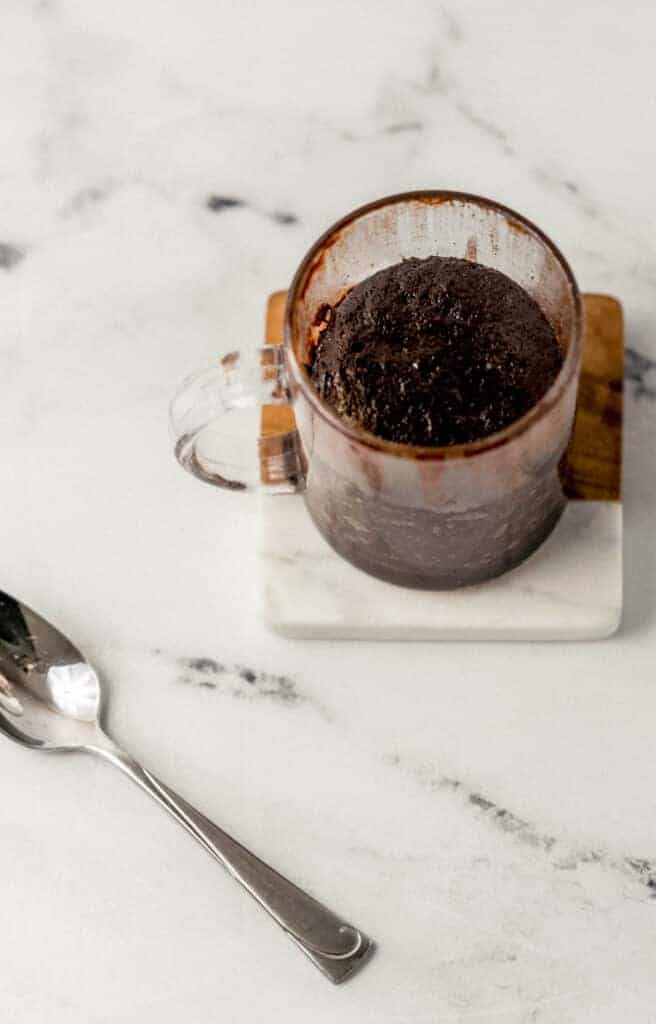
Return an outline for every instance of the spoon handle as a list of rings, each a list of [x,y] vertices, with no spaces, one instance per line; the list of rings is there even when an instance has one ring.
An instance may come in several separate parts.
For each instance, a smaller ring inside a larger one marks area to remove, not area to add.
[[[373,948],[371,941],[366,935],[336,915],[254,855],[134,760],[131,756],[121,751],[95,748],[101,754],[118,766],[159,803],[225,867],[236,881],[260,904],[329,980],[335,983],[342,982],[356,970]]]

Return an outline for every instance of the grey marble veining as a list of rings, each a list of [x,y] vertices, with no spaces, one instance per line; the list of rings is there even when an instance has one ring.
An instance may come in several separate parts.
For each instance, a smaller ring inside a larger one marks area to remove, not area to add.
[[[203,657],[181,659],[182,674],[178,676],[179,682],[223,691],[227,688],[232,697],[252,699],[267,698],[289,704],[295,704],[303,699],[299,693],[293,680],[286,676],[260,672],[244,665],[227,666],[211,658]]]
[[[0,42],[0,321],[3,583],[74,635],[108,681],[112,732],[169,782],[265,857],[375,935],[380,952],[354,984],[334,993],[251,910],[213,863],[101,766],[82,773],[76,758],[43,759],[0,744],[4,786],[0,869],[11,882],[3,892],[3,1020],[100,1024],[223,1020],[429,1024],[478,1020],[514,1024],[650,1024],[656,1001],[653,948],[656,835],[653,776],[654,548],[656,387],[653,104],[653,10],[611,3],[596,5],[453,2],[272,4],[193,0],[186,4],[6,0]],[[605,644],[355,644],[287,642],[267,633],[256,612],[258,501],[221,494],[182,477],[168,449],[165,406],[181,376],[221,352],[261,343],[266,295],[287,285],[302,254],[336,218],[379,195],[434,186],[488,194],[530,216],[561,246],[585,291],[609,291],[623,301],[627,332],[625,487],[625,613],[621,632]]]
[[[656,396],[656,360],[643,355],[630,346],[626,349],[625,368],[626,379],[633,385],[635,397],[653,400]]]
[[[384,762],[410,775],[421,786],[438,793],[452,793],[490,826],[509,834],[518,842],[543,851],[555,870],[574,871],[587,864],[600,865],[606,869],[639,882],[644,888],[641,898],[656,899],[656,862],[643,857],[624,854],[617,858],[600,849],[579,849],[568,846],[567,842],[541,831],[508,808],[499,805],[481,793],[473,790],[460,780],[437,773],[433,765],[421,764],[408,765],[400,754],[384,755]],[[622,878],[618,876],[617,883],[621,890]]]

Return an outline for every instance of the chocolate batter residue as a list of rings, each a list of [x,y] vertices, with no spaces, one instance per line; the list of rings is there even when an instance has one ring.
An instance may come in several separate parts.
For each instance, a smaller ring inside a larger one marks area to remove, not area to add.
[[[341,416],[385,439],[415,445],[445,446],[483,438],[507,426],[528,411],[548,389],[562,365],[562,356],[554,332],[537,303],[517,284],[501,272],[467,260],[434,256],[424,260],[411,258],[380,271],[353,287],[343,300],[333,308],[324,309],[322,328],[314,332],[310,375],[317,390]]]

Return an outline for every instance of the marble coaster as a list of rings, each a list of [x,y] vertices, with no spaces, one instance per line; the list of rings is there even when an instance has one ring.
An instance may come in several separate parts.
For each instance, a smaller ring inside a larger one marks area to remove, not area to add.
[[[342,560],[323,539],[309,517],[301,495],[262,495],[259,544],[261,612],[268,626],[283,636],[307,639],[402,640],[470,639],[561,640],[601,639],[612,634],[620,624],[622,605],[622,551],[621,450],[623,349],[622,312],[618,302],[607,296],[586,295],[586,339],[577,417],[565,473],[565,487],[570,499],[558,526],[544,544],[520,566],[499,578],[479,585],[448,592],[415,591],[376,580]],[[274,344],[281,338],[282,292],[270,299],[267,318],[267,341]],[[262,432],[269,437],[288,426],[277,410],[263,410]]]

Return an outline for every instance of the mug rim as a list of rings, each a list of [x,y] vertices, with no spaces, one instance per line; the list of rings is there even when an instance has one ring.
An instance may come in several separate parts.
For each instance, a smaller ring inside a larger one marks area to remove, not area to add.
[[[320,416],[339,432],[358,444],[397,457],[433,461],[456,458],[467,458],[502,446],[524,433],[536,422],[540,420],[556,405],[579,366],[582,349],[583,309],[581,294],[570,266],[560,250],[547,234],[531,221],[508,206],[479,195],[453,190],[415,190],[383,197],[358,207],[331,225],[308,250],[299,265],[288,290],[284,318],[284,342],[289,364],[298,387]],[[336,243],[342,230],[361,217],[384,206],[413,201],[432,204],[455,203],[471,204],[503,214],[518,231],[534,235],[549,249],[563,269],[570,288],[574,309],[572,337],[561,368],[545,394],[522,416],[504,428],[485,437],[457,445],[439,446],[419,446],[387,440],[341,418],[313,386],[306,368],[299,363],[294,349],[292,335],[292,316],[297,297],[303,294],[324,252]]]

